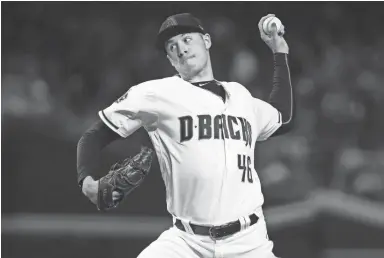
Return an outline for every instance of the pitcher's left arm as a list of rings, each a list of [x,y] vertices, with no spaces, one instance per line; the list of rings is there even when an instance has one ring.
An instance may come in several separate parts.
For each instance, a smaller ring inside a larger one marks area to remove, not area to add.
[[[288,62],[288,54],[284,53],[274,53],[274,65],[273,82],[273,86],[268,102],[280,112],[282,121],[281,126],[269,137],[280,135],[289,132],[293,128],[296,110],[295,106],[295,97],[294,90],[291,83],[290,72]]]
[[[288,61],[289,48],[287,43],[283,36],[284,36],[284,25],[281,25],[281,27],[277,28],[275,23],[272,23],[271,31],[267,34],[263,27],[264,21],[269,18],[275,17],[275,14],[268,14],[260,19],[258,26],[261,38],[273,52],[274,60],[273,87],[269,98],[268,103],[278,110],[279,120],[281,117],[281,126],[269,136],[275,136],[283,134],[291,130],[293,127],[295,115],[295,99],[294,90],[291,83],[290,72]]]

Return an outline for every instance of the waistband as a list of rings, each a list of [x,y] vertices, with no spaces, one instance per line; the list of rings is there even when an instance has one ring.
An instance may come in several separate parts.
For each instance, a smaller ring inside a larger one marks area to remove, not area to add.
[[[254,212],[251,215],[244,217],[239,218],[238,220],[234,221],[218,226],[211,226],[199,225],[191,223],[187,223],[180,220],[180,219],[176,218],[174,224],[177,228],[181,230],[189,233],[198,235],[209,236],[213,239],[219,239],[236,233],[247,228],[248,227],[253,225],[258,222],[259,218]]]

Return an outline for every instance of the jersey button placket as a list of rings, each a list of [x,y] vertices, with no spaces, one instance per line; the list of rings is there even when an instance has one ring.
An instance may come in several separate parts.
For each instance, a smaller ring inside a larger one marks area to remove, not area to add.
[[[225,160],[226,174],[227,172],[228,165],[227,150],[227,146],[228,142],[225,136],[224,127],[225,126],[226,126],[227,129],[227,125],[225,125],[224,125],[224,121],[228,122],[227,121],[225,118],[226,112],[228,108],[229,102],[229,98],[230,96],[226,88],[223,86],[225,90],[226,94],[226,99],[224,103],[224,108],[221,113],[222,119],[222,133],[224,149],[224,156]]]

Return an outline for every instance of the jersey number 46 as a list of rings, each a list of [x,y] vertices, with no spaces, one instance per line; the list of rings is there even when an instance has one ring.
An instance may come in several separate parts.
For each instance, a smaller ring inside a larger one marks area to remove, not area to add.
[[[251,167],[251,159],[249,156],[243,155],[238,154],[238,168],[242,170],[243,171],[242,178],[241,182],[245,182],[245,179],[247,173],[247,179],[249,183],[253,183],[252,172],[250,165]]]

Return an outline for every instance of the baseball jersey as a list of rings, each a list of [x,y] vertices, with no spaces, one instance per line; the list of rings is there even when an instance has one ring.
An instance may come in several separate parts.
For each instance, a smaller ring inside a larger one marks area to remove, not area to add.
[[[194,85],[175,76],[145,82],[130,88],[126,93],[110,106],[99,112],[99,116],[107,126],[123,137],[127,137],[142,126],[147,130],[158,157],[162,175],[166,188],[166,202],[169,213],[178,218],[198,224],[209,225],[220,225],[247,215],[260,208],[264,200],[262,193],[259,179],[254,167],[254,150],[256,142],[265,140],[281,126],[281,114],[272,106],[268,103],[253,97],[245,87],[238,83],[232,82],[220,82],[226,91],[226,102],[211,92]]]

